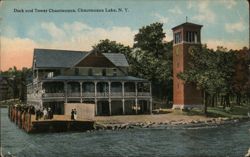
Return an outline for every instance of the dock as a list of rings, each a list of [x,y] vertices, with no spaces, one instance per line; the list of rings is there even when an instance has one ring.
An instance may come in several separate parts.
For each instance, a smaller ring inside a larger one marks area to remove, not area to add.
[[[35,115],[29,107],[25,108],[16,106],[9,106],[8,113],[8,115],[11,121],[15,123],[18,127],[28,133],[39,133],[60,132],[69,132],[67,131],[76,132],[82,132],[95,129],[94,128],[94,121],[92,120],[72,120],[71,121],[70,116],[64,115],[55,115],[54,114],[53,119],[45,119],[45,120],[42,118],[37,120],[35,119]]]

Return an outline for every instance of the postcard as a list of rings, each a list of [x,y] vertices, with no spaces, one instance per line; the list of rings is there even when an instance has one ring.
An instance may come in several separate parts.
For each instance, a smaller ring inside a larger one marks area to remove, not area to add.
[[[76,0],[72,1],[62,0],[53,1],[49,0],[1,0],[0,5],[0,106],[1,127],[0,132],[1,157],[10,156],[25,157],[88,156],[139,156],[180,157],[209,156],[213,157],[224,156],[232,157],[237,156],[250,156],[250,97],[249,0],[177,0]]]

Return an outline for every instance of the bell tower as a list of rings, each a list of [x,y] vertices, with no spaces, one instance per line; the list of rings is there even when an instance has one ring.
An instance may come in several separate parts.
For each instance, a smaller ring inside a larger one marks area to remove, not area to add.
[[[184,23],[179,25],[173,28],[172,27],[173,33],[173,40],[174,38],[173,45],[173,109],[179,108],[180,109],[197,107],[200,108],[202,107],[202,96],[201,91],[197,90],[195,86],[195,85],[185,83],[180,79],[177,76],[177,74],[186,70],[190,61],[189,60],[189,55],[188,53],[190,46],[196,46],[200,47],[201,45],[201,31],[202,25],[195,24],[193,23],[186,22]]]

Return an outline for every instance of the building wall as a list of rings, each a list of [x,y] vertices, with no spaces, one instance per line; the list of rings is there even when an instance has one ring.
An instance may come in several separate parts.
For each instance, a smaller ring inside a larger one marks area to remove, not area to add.
[[[173,48],[173,80],[174,78],[173,85],[173,104],[176,105],[201,105],[202,103],[202,96],[201,91],[197,90],[195,85],[186,83],[177,77],[177,74],[186,70],[190,61],[189,52],[189,48],[192,46],[201,46],[200,41],[200,32],[197,28],[193,28],[189,27],[191,28],[180,28],[176,30],[174,30],[174,33],[179,32],[181,32],[182,36],[182,42],[174,45]],[[184,41],[185,37],[185,32],[187,31],[197,31],[198,33],[198,43],[188,43]]]
[[[80,120],[93,120],[93,119],[95,115],[95,104],[87,103],[65,103],[64,105],[65,111],[65,115],[69,115],[70,117],[72,109],[74,109],[75,108],[77,112],[77,119]]]
[[[184,62],[183,59],[183,44],[178,44],[173,47],[173,72],[174,78],[173,87],[174,99],[173,97],[174,104],[184,104],[184,82],[180,79],[178,79],[177,74],[181,72],[183,72],[184,68],[183,63]]]

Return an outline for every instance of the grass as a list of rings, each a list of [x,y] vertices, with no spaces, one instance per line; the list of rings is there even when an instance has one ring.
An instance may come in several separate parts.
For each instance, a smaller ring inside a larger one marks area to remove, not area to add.
[[[235,105],[230,108],[228,107],[225,109],[224,110],[222,106],[214,107],[208,107],[207,112],[208,112],[207,115],[209,117],[220,117],[235,118],[239,118],[246,117],[248,113],[249,111],[250,113],[250,105],[247,105],[245,104],[240,106],[239,105]],[[195,115],[199,115],[203,116],[204,114],[204,110],[198,109],[194,109],[187,111],[176,110],[172,113],[174,114],[191,115],[189,116]]]

